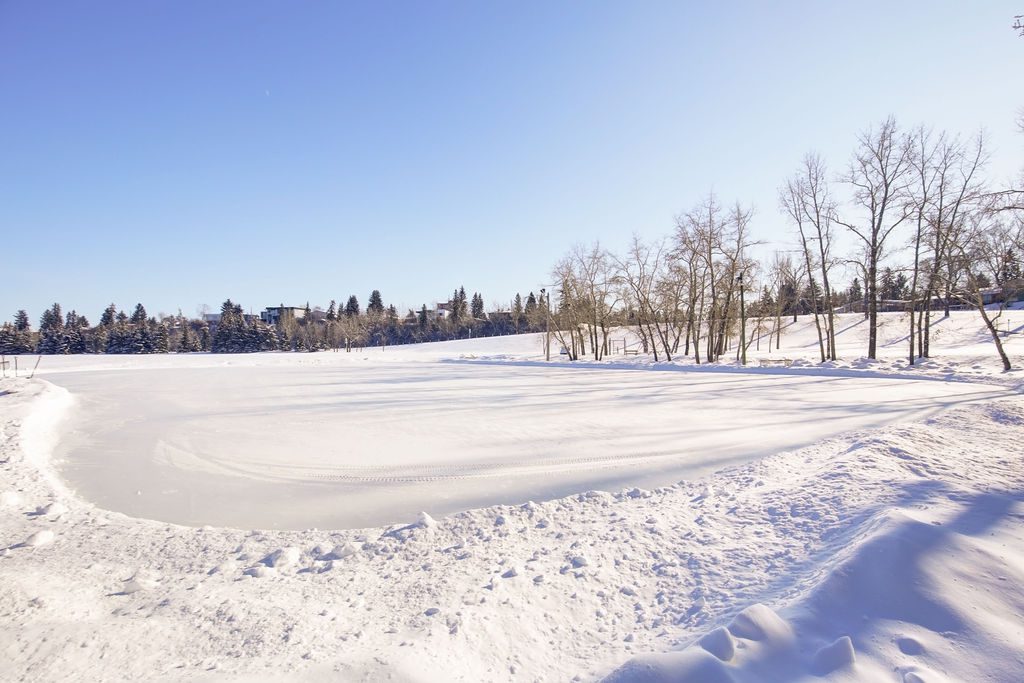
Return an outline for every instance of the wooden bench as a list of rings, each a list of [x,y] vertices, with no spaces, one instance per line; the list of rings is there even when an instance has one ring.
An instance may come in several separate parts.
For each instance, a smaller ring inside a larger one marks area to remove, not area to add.
[[[624,355],[632,355],[636,356],[639,354],[639,350],[635,349],[625,349],[623,352]]]
[[[792,359],[784,358],[779,359],[769,358],[760,358],[759,363],[760,367],[774,367],[776,366],[787,367],[791,366],[793,362]]]

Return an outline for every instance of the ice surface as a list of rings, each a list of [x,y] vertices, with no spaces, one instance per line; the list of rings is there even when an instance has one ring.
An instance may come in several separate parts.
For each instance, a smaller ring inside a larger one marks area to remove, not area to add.
[[[232,358],[233,367],[81,372],[48,376],[77,398],[68,436],[57,450],[63,476],[76,491],[106,508],[141,517],[194,525],[297,529],[360,527],[413,521],[423,510],[436,517],[476,507],[556,498],[581,490],[663,486],[851,430],[928,417],[943,409],[1010,394],[1005,387],[904,379],[660,373],[615,369],[465,365],[371,357],[354,362],[342,354],[323,354],[323,364],[263,367],[250,358]]]

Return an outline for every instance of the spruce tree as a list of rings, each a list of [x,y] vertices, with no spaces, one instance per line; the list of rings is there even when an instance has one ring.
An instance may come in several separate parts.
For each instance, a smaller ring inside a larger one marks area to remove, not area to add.
[[[484,303],[482,295],[479,293],[474,293],[472,300],[471,316],[475,319],[484,319]]]
[[[423,304],[419,312],[418,317],[418,323],[421,328],[425,328],[428,323],[428,315],[427,308],[425,304]]]
[[[40,332],[37,352],[41,354],[65,354],[69,352],[69,342],[64,330],[64,320],[59,303],[54,303],[52,307],[43,313],[40,322]]]
[[[116,315],[116,307],[112,302],[104,311],[99,322],[100,326],[106,327],[108,328],[114,326]]]
[[[512,321],[515,327],[515,330],[518,334],[524,314],[523,301],[521,296],[518,292],[513,300],[512,311]]]
[[[183,321],[178,349],[179,353],[185,353],[193,351],[193,349],[195,338],[191,331],[189,324]]]
[[[345,315],[350,318],[358,316],[360,313],[360,306],[357,298],[355,295],[351,295],[348,300],[345,307]]]
[[[461,308],[459,300],[459,290],[455,289],[449,302],[449,316],[452,322],[457,324],[461,318]]]
[[[5,322],[0,327],[0,355],[13,355],[18,353],[17,348],[17,333],[14,327],[11,323]]]
[[[382,299],[381,293],[376,289],[371,292],[367,309],[367,314],[382,314],[384,311],[384,305]]]
[[[336,320],[336,302],[332,299],[327,310],[326,317],[327,321],[332,321]]]
[[[863,292],[859,280],[854,278],[848,291],[848,295],[851,302],[860,302],[863,298]]]
[[[26,332],[30,331],[30,324],[27,312],[23,309],[17,311],[14,321],[14,329],[18,332]]]
[[[209,325],[204,321],[203,321],[199,330],[199,350],[203,352],[210,352],[211,350],[212,341],[209,329]]]
[[[130,322],[135,325],[144,325],[147,321],[147,314],[144,306],[140,303],[138,303],[135,308],[130,318]]]

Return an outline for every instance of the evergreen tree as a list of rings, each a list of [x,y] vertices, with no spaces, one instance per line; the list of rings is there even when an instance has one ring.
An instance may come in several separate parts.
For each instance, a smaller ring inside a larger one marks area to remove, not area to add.
[[[199,350],[205,352],[211,352],[212,340],[209,329],[209,325],[203,320],[199,329]]]
[[[128,323],[128,317],[122,309],[118,313],[115,319],[115,323]]]
[[[14,319],[14,323],[10,328],[10,333],[5,344],[3,353],[14,354],[24,354],[31,353],[34,348],[32,341],[32,335],[28,315],[25,310],[18,310]]]
[[[99,322],[100,326],[108,328],[113,326],[115,324],[116,312],[116,307],[112,302],[104,311]]]
[[[40,331],[37,352],[41,354],[69,354],[70,344],[64,329],[64,320],[59,303],[54,303],[52,307],[43,313],[40,322]]]
[[[144,325],[147,321],[147,314],[145,309],[141,303],[138,303],[135,308],[130,318],[130,322],[134,325]]]
[[[132,331],[125,320],[116,320],[112,328],[108,331],[105,352],[109,354],[124,354],[133,352],[133,346]]]
[[[335,321],[337,317],[336,312],[336,302],[332,299],[327,310],[326,317],[327,321]]]
[[[850,303],[863,301],[864,296],[859,279],[854,278],[848,291]]]
[[[154,321],[153,320],[149,327],[149,335],[150,343],[148,353],[168,353],[170,348],[168,328],[162,323]]]
[[[64,326],[64,344],[66,349],[65,353],[78,354],[88,353],[88,320],[83,316],[79,316],[76,311],[72,310],[67,313]]]
[[[345,307],[345,315],[350,318],[358,316],[360,313],[360,307],[356,295],[351,295],[348,300]]]
[[[380,291],[375,289],[371,292],[367,309],[367,314],[380,314],[384,312],[384,307]]]
[[[21,352],[17,350],[17,332],[11,323],[5,322],[0,327],[0,355],[13,355]]]
[[[524,310],[522,296],[517,292],[513,301],[511,316],[515,331],[518,333],[524,316]]]
[[[484,318],[484,303],[482,295],[479,293],[473,293],[472,302],[471,314],[474,319],[480,320]]]
[[[453,293],[449,301],[449,316],[452,322],[457,324],[461,318],[461,308],[459,302],[459,293],[457,288]]]
[[[528,295],[524,309],[527,318],[531,318],[536,311],[538,307],[537,300],[534,293],[531,291]]]
[[[1008,249],[1002,257],[997,280],[1000,285],[1009,283],[1014,284],[1019,282],[1022,278],[1022,272],[1020,264],[1013,249]]]
[[[896,275],[893,289],[894,299],[903,300],[907,299],[907,291],[909,282],[907,276],[901,272]]]
[[[59,303],[54,303],[51,308],[46,310],[41,317],[40,322],[40,331],[49,330],[58,330],[62,329],[64,320],[61,307]]]
[[[195,351],[195,335],[192,333],[191,328],[187,321],[183,321],[181,325],[181,335],[179,341],[179,346],[178,351],[184,353]]]
[[[30,324],[28,315],[25,310],[22,309],[17,311],[14,321],[14,329],[18,332],[26,332],[30,331]]]
[[[421,328],[425,328],[428,323],[428,313],[427,308],[425,304],[423,304],[419,312],[418,317],[418,323]]]

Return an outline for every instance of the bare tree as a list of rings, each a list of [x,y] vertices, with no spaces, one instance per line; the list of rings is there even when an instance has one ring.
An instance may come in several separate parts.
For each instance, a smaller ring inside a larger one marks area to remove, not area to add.
[[[1019,279],[1015,282],[1006,282],[1000,287],[986,287],[981,271],[984,267],[993,279],[1000,277],[1000,268],[1006,253],[1006,244],[1015,242],[1011,228],[1001,221],[993,220],[989,211],[977,210],[970,215],[970,227],[958,234],[960,238],[952,242],[952,262],[956,263],[959,271],[963,277],[966,290],[960,297],[975,307],[989,332],[1005,372],[1012,368],[1011,362],[1005,350],[997,324],[1010,300],[1016,298],[1020,285]],[[998,307],[994,314],[988,308],[988,304],[995,303],[998,296]]]
[[[661,307],[664,283],[668,279],[664,270],[668,267],[668,249],[663,239],[650,244],[644,242],[635,234],[626,256],[613,258],[616,268],[615,281],[620,285],[623,297],[634,311],[639,332],[653,352],[655,360],[659,360],[659,347],[667,361],[672,359],[673,345],[671,330],[674,326],[674,318],[666,313]]]
[[[894,118],[890,117],[879,126],[859,135],[858,146],[844,180],[853,187],[854,204],[864,213],[861,222],[835,220],[850,230],[862,243],[865,260],[865,286],[868,302],[869,337],[867,356],[873,359],[877,356],[878,297],[877,279],[879,263],[885,254],[887,241],[894,230],[908,218],[906,198],[911,148],[908,138],[900,132]]]
[[[929,163],[933,168],[924,172],[929,184],[928,198],[924,205],[926,213],[926,230],[930,233],[927,241],[930,263],[924,277],[925,291],[917,326],[918,356],[929,357],[930,351],[931,304],[934,297],[942,290],[945,316],[949,316],[950,303],[954,297],[957,274],[957,265],[951,254],[952,246],[965,240],[966,219],[971,210],[985,194],[979,176],[987,158],[984,136],[979,134],[970,147],[957,137],[943,135],[937,140],[934,151],[927,153]],[[924,193],[918,190],[916,199],[921,200]]]
[[[938,168],[935,162],[937,148],[932,142],[932,133],[922,126],[912,134],[912,148],[911,163],[913,170],[913,180],[910,192],[911,209],[914,221],[915,231],[913,242],[913,266],[909,294],[909,331],[908,340],[909,346],[908,363],[913,366],[915,359],[915,340],[923,351],[923,342],[919,337],[915,338],[918,292],[923,252],[926,242],[933,191],[937,183]]]
[[[824,317],[824,328],[819,318],[819,298],[814,277],[810,275],[811,305],[818,337],[821,361],[836,359],[833,301],[829,274],[835,264],[832,255],[833,225],[836,215],[836,207],[830,195],[825,164],[818,155],[809,154],[804,157],[801,168],[786,184],[780,192],[780,202],[783,209],[797,227],[807,273],[819,272],[822,279]]]

